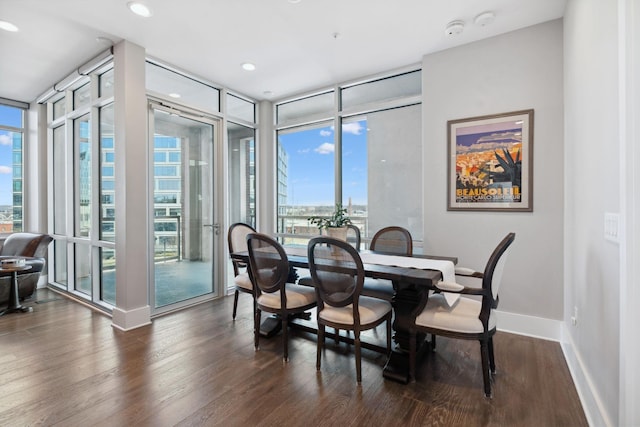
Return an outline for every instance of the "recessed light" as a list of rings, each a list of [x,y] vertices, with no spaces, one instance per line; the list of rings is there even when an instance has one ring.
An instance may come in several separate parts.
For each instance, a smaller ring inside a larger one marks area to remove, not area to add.
[[[266,96],[270,96],[273,95],[273,92],[269,90],[265,90],[264,92],[263,90],[263,94]]]
[[[142,3],[138,2],[129,2],[127,5],[130,10],[134,13],[138,15],[146,18],[152,16],[152,12],[149,8],[149,7]]]
[[[175,98],[179,98],[182,96],[178,93],[169,93],[169,97]]]
[[[16,32],[18,31],[18,27],[15,25],[7,21],[0,21],[0,29],[11,32]]]
[[[301,0],[288,0],[288,2],[292,4],[296,4],[301,2]]]
[[[241,64],[242,68],[247,71],[254,71],[256,68],[255,64],[248,62],[244,62],[246,63]]]

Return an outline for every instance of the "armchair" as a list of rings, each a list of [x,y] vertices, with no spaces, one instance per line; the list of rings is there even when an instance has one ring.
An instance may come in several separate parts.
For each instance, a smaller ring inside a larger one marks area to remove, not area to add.
[[[37,286],[38,279],[45,266],[45,257],[47,253],[47,247],[53,239],[52,236],[45,234],[18,232],[10,235],[6,238],[0,250],[0,258],[6,258],[19,256],[34,258],[26,261],[32,268],[23,272],[18,273],[18,294],[20,300],[24,300],[32,296]],[[12,277],[9,275],[0,277],[0,307],[8,303],[12,282]]]

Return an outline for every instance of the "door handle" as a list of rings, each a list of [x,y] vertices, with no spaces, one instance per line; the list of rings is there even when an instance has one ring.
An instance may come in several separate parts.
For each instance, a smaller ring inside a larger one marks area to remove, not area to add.
[[[220,231],[220,225],[216,223],[217,224],[203,224],[203,227],[209,227],[213,229],[216,235],[219,235]]]

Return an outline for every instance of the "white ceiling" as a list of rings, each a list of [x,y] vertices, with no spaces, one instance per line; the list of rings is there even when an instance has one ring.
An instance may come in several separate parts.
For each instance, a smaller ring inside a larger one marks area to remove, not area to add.
[[[256,99],[276,99],[421,62],[423,55],[562,17],[566,0],[302,0],[297,3],[285,0],[140,0],[152,9],[153,17],[143,18],[130,13],[126,0],[0,0],[0,20],[10,21],[21,29],[13,34],[0,29],[0,97],[29,102],[81,65],[109,47],[96,41],[96,37],[106,37],[116,43],[124,39],[145,47],[148,55],[207,80]],[[465,30],[457,36],[445,35],[445,25],[454,20],[464,20]],[[494,11],[496,20],[485,26],[475,25],[474,18],[484,11]],[[258,69],[249,73],[239,66],[247,61],[255,63]]]

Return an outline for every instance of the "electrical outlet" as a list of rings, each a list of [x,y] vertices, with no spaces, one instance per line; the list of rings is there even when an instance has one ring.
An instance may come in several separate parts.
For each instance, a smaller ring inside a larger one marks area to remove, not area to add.
[[[574,306],[573,316],[571,317],[571,321],[573,326],[577,326],[578,318],[578,310],[577,306]]]
[[[605,212],[604,223],[604,238],[615,243],[619,243],[619,215],[616,213],[611,213]]]

